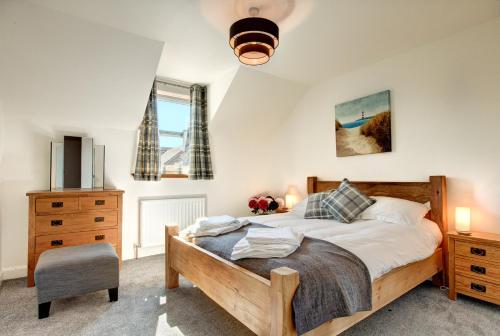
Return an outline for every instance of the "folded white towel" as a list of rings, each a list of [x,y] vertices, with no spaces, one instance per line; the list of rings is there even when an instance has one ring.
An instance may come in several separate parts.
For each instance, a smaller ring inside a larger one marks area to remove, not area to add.
[[[297,233],[289,227],[285,228],[250,228],[247,233],[246,238],[251,244],[288,244],[297,246],[301,246],[300,245],[303,239],[303,233]]]
[[[231,259],[236,260],[244,258],[282,258],[287,256],[294,252],[300,245],[304,237],[303,233],[297,233],[289,228],[250,228],[247,233],[247,235],[236,243],[231,254]]]
[[[194,224],[187,228],[183,234],[188,237],[216,236],[226,233],[234,231],[250,223],[248,220],[235,220],[235,221],[224,226],[208,227],[202,226],[198,223]]]
[[[202,227],[208,228],[223,227],[237,222],[239,221],[235,218],[231,216],[227,215],[222,215],[220,216],[202,217],[197,219],[196,224],[199,224],[201,228]]]
[[[235,244],[231,257],[232,260],[236,260],[246,258],[281,258],[286,257],[294,252],[299,246],[295,245],[285,244],[261,244],[263,245],[249,243],[247,239],[243,238]]]

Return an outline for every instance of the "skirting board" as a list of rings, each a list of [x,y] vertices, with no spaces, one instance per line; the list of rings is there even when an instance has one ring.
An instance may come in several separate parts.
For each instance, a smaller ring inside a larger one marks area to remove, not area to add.
[[[27,275],[27,267],[28,266],[24,265],[23,266],[19,266],[3,268],[0,273],[2,274],[2,279],[5,280],[20,278],[26,277]]]
[[[140,258],[154,255],[163,254],[165,253],[165,246],[163,245],[160,245],[156,246],[144,247],[136,246],[136,258]]]

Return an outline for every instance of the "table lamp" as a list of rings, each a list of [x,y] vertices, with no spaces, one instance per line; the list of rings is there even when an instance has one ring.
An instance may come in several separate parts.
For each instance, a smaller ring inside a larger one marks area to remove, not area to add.
[[[470,208],[466,207],[456,207],[455,214],[455,228],[457,232],[458,233],[464,235],[469,235],[471,234],[470,229]]]

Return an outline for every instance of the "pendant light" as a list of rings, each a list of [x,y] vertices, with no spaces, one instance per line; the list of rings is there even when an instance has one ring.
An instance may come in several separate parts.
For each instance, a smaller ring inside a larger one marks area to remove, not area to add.
[[[261,17],[257,17],[259,10],[253,6],[249,11],[251,16],[237,21],[231,25],[229,33],[229,43],[235,54],[243,64],[254,66],[263,64],[268,62],[275,51],[279,43],[279,27],[272,21]]]

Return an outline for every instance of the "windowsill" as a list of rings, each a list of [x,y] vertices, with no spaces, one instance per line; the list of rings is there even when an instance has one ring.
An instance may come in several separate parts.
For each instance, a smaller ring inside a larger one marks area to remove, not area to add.
[[[169,173],[167,174],[163,174],[161,175],[161,179],[168,178],[176,178],[187,179],[188,177],[188,175],[186,174]],[[132,177],[134,176],[133,172],[132,174],[131,173]]]
[[[162,174],[161,176],[162,180],[164,178],[183,178],[187,179],[188,177],[188,175],[187,174],[173,173],[165,173],[167,174]]]

